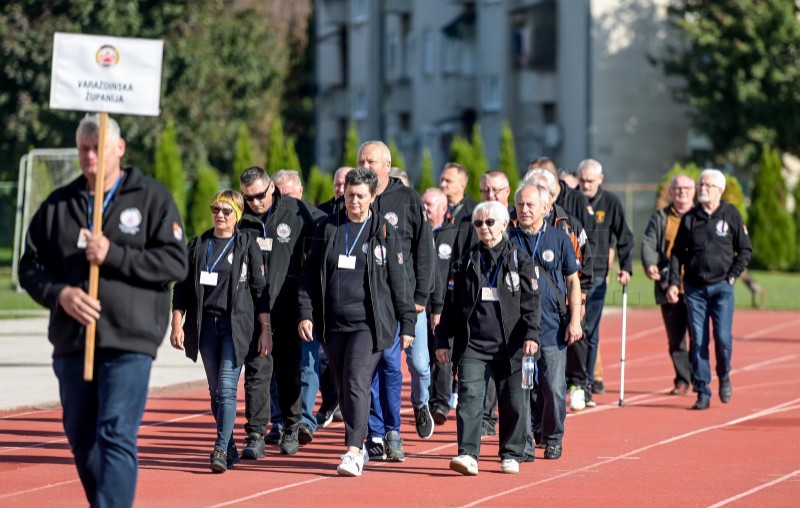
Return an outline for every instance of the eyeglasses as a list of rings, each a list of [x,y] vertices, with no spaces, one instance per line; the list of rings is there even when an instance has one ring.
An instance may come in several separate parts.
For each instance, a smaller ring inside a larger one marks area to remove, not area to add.
[[[723,188],[719,186],[712,183],[708,183],[702,182],[699,185],[699,187],[704,188],[716,188],[721,189]]]
[[[673,187],[672,189],[677,192],[688,192],[694,189],[694,187]]]
[[[497,221],[496,220],[492,218],[487,218],[489,219],[483,220],[477,219],[473,221],[473,224],[475,228],[481,228],[484,224],[488,227],[493,227]]]
[[[504,187],[500,188],[492,188],[480,189],[481,194],[490,194],[492,193],[496,195],[502,192],[507,189],[509,188],[507,187]]]
[[[265,198],[268,192],[268,189],[263,190],[265,191],[252,195],[243,195],[245,201],[249,202],[252,201],[257,200],[261,200]]]
[[[231,208],[227,208],[216,206],[212,206],[211,209],[212,215],[215,216],[222,212],[223,216],[227,218],[235,211]]]

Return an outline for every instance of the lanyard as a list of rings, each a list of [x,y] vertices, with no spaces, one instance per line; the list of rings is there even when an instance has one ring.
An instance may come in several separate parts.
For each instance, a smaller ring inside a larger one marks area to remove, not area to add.
[[[501,259],[498,257],[497,265],[493,274],[491,280],[486,277],[487,270],[485,264],[485,258],[483,253],[481,253],[481,262],[482,272],[487,283],[489,288],[494,288],[495,283],[500,270],[501,264]]]
[[[345,213],[345,256],[349,257],[354,249],[363,230],[369,220],[370,217],[367,218],[362,225],[356,237],[352,246],[348,247],[349,239],[349,228],[347,227],[348,219]]]
[[[214,270],[217,265],[224,255],[225,255],[235,239],[235,233],[229,240],[220,254],[211,266],[209,268],[209,259],[211,254],[214,238],[209,239],[209,242],[207,250],[206,263],[206,271],[210,273]]]
[[[274,202],[273,205],[269,208],[264,217],[261,221],[262,223],[263,233],[265,240],[267,237],[267,231],[266,224],[269,217],[272,212],[274,207]]]
[[[522,236],[523,238],[524,233],[520,234],[517,238],[520,246],[524,248],[529,255],[530,255],[531,259],[534,259],[538,248],[539,242],[544,233],[544,227],[536,236],[536,241],[532,253],[530,250],[530,246],[527,241],[528,240],[523,241]]]
[[[115,194],[124,176],[120,175],[112,187],[106,195],[103,202],[103,207],[102,209],[104,213],[111,200]],[[94,199],[89,195],[87,190],[88,212],[88,229],[93,232],[93,215]]]

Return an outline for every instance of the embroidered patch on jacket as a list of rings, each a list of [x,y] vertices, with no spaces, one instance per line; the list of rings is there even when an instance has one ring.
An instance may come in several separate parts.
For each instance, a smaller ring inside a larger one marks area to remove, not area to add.
[[[121,232],[126,234],[133,235],[139,232],[139,227],[142,221],[142,215],[139,209],[135,208],[127,208],[120,213],[120,222],[119,227]]]

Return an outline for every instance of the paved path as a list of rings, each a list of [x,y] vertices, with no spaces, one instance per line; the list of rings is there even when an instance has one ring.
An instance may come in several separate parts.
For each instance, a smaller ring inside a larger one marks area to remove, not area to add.
[[[59,398],[57,381],[52,369],[52,346],[47,338],[47,317],[34,317],[19,319],[0,319],[0,411],[22,407],[47,407],[58,403]],[[196,364],[184,356],[184,352],[173,349],[166,339],[159,349],[153,368],[150,381],[151,392],[163,391],[167,387],[181,387],[186,384],[196,384],[200,387],[205,386],[205,375],[201,362]]]

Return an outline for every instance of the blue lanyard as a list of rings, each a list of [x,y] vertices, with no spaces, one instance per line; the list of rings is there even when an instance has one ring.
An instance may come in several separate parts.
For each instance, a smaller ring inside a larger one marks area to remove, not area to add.
[[[235,239],[235,233],[229,240],[220,254],[211,266],[209,268],[209,259],[211,255],[212,248],[214,239],[210,238],[207,250],[206,263],[206,271],[210,273],[214,270],[217,265],[224,255],[225,255]]]
[[[103,202],[103,207],[102,209],[104,213],[111,200],[115,194],[123,178],[123,175],[120,175],[112,187],[106,195]],[[88,211],[88,229],[93,232],[93,214],[94,200],[87,191]]]
[[[538,248],[539,242],[544,233],[544,225],[542,229],[536,236],[536,241],[532,252],[530,251],[528,242],[522,240],[522,236],[524,233],[520,234],[517,238],[520,245],[531,257],[531,259],[534,259]]]
[[[345,256],[349,257],[354,249],[363,230],[370,218],[369,216],[363,223],[356,237],[352,246],[348,247],[349,239],[349,228],[347,227],[348,219],[347,214],[345,214]]]
[[[487,270],[485,264],[485,258],[483,253],[481,253],[481,265],[483,274],[489,288],[493,288],[500,270],[501,264],[501,260],[498,256],[497,266],[490,281],[486,276]]]
[[[267,238],[267,234],[266,223],[269,217],[272,212],[274,207],[274,202],[270,207],[261,221],[262,222],[263,234],[265,239]]]

